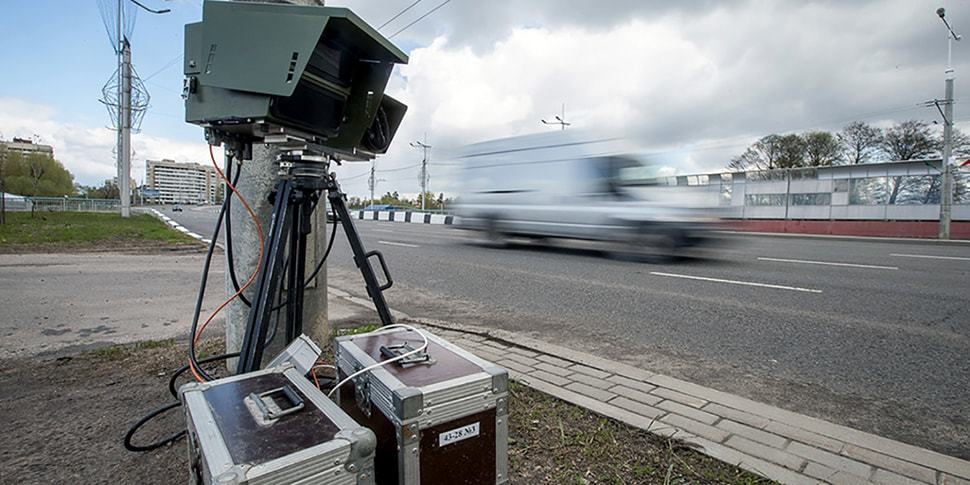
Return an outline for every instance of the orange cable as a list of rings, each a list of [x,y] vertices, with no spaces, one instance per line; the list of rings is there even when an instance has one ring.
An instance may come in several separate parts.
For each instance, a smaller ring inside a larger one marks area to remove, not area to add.
[[[199,329],[194,337],[194,343],[197,345],[204,330],[207,326],[221,310],[248,288],[255,280],[260,269],[262,260],[264,253],[264,239],[261,225],[255,213],[248,203],[244,196],[237,191],[235,186],[231,182],[225,175],[218,165],[215,159],[212,145],[209,145],[210,158],[216,171],[219,176],[231,190],[231,193],[225,196],[229,197],[235,193],[249,214],[255,226],[259,242],[259,255],[256,261],[256,265],[252,273],[246,282],[241,288],[225,301],[210,315]],[[203,383],[204,381],[189,358],[189,368],[196,380]],[[230,213],[225,215],[230,218]]]

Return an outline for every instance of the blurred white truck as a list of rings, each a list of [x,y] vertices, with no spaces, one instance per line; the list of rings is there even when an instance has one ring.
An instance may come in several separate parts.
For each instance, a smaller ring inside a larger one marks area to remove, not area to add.
[[[703,198],[699,200],[688,191],[659,185],[662,167],[641,162],[631,155],[629,146],[624,140],[574,132],[561,131],[489,141],[466,146],[459,151],[461,189],[455,208],[459,228],[481,231],[494,243],[503,243],[508,237],[585,239],[610,242],[614,251],[629,254],[675,254],[710,241],[711,210],[705,209],[717,203]]]

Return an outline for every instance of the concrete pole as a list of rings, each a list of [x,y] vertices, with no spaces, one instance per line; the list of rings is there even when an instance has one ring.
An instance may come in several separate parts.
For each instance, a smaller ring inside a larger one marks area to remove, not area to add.
[[[374,193],[375,189],[375,163],[373,160],[371,163],[371,168],[370,172],[369,183],[370,201],[369,205],[375,205],[375,197]]]
[[[121,107],[119,123],[121,139],[119,156],[120,170],[118,184],[122,218],[130,218],[130,206],[131,202],[130,179],[131,136],[132,114],[131,104],[132,84],[131,51],[129,42],[125,38],[122,42],[121,91],[120,103]]]
[[[275,146],[255,144],[252,151],[252,160],[244,161],[237,189],[247,200],[259,219],[265,233],[269,229],[272,207],[268,197],[278,182],[278,167],[277,158],[280,152]],[[258,237],[249,215],[241,203],[234,200],[229,214],[232,218],[234,264],[240,285],[247,280],[255,267],[259,253]],[[330,345],[330,329],[327,304],[327,269],[325,264],[313,283],[304,290],[304,332],[321,347]],[[326,203],[324,194],[314,213],[313,227],[307,245],[307,277],[314,268],[327,246]],[[226,347],[228,352],[234,352],[240,349],[248,320],[249,309],[237,298],[226,307]],[[268,345],[264,356],[267,361],[275,356],[276,350],[285,345],[285,312],[281,311],[275,315],[284,315],[276,334],[276,338]],[[266,3],[289,3],[313,6],[322,6],[324,1],[310,0],[286,0]],[[229,274],[227,264],[225,285],[228,297],[235,293]],[[232,359],[227,362],[227,369],[234,370],[236,366],[236,359]],[[261,66],[253,66],[253,70],[259,70]],[[251,297],[253,292],[247,291],[247,297]]]
[[[953,191],[953,174],[950,160],[952,153],[953,100],[954,82],[952,69],[948,69],[948,74],[945,87],[944,128],[943,164],[942,185],[941,190],[939,239],[945,240],[950,239],[950,233]]]
[[[424,212],[426,209],[427,185],[427,148],[424,148],[424,152],[425,154],[422,161],[421,176],[421,186],[422,192],[421,196],[422,206],[421,208]]]
[[[940,207],[940,217],[939,238],[945,240],[950,238],[951,215],[953,194],[953,175],[950,160],[952,152],[953,102],[955,72],[952,65],[952,56],[953,40],[959,41],[962,37],[954,32],[944,17],[945,13],[944,9],[940,8],[936,11],[947,27],[948,53],[948,61],[945,76],[944,125],[943,168]]]
[[[124,144],[123,135],[124,105],[122,101],[123,93],[123,83],[124,47],[126,40],[123,35],[122,23],[124,8],[124,0],[117,0],[116,31],[116,38],[118,43],[116,47],[117,61],[117,82],[116,93],[117,97],[116,134],[116,175],[120,199],[120,187],[123,176],[123,162]],[[121,211],[122,218],[124,216],[123,210]]]

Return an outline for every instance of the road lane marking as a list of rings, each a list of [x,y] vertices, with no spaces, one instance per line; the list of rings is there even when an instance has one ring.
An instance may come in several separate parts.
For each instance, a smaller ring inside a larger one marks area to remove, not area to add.
[[[379,240],[378,242],[382,244],[390,245],[395,246],[400,246],[404,247],[417,248],[421,246],[417,245],[404,243]]]
[[[814,293],[822,293],[821,290],[787,286],[741,281],[706,277],[658,272],[649,272],[654,275],[705,281],[732,284],[767,288]]]
[[[907,254],[903,254],[891,253],[890,256],[901,257],[917,258],[934,259],[955,260],[966,261],[970,261],[970,257],[961,257],[945,256],[923,255]]]
[[[764,261],[783,262],[832,266],[847,267],[862,268],[877,269],[898,270],[898,267],[849,263],[828,262],[805,260],[760,257],[759,257],[756,259]]]
[[[375,232],[376,232],[395,233],[396,231],[389,230],[383,229],[371,229]]]

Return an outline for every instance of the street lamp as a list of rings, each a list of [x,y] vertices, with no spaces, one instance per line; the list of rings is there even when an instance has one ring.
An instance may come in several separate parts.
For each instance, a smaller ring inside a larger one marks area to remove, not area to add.
[[[560,125],[562,130],[564,131],[565,127],[572,124],[565,121],[565,106],[563,102],[562,107],[561,116],[558,115],[554,117],[556,121],[548,121],[544,119],[539,120],[544,124],[549,125]]]
[[[948,49],[948,61],[945,73],[945,94],[943,115],[944,121],[944,143],[942,156],[943,160],[943,179],[940,204],[940,216],[939,239],[950,239],[951,216],[953,193],[953,176],[950,162],[952,151],[953,105],[953,95],[955,74],[952,64],[952,42],[961,40],[962,36],[956,33],[950,25],[945,16],[945,9],[941,7],[936,10],[936,13],[942,21],[947,29]]]

